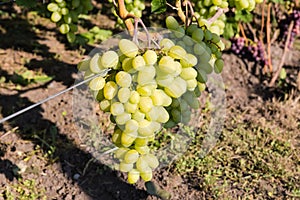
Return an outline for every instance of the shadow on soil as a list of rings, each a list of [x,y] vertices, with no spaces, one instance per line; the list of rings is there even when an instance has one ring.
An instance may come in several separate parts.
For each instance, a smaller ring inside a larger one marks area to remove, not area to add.
[[[57,131],[53,137],[52,129],[57,125],[42,117],[43,110],[40,106],[8,122],[10,127],[18,127],[20,137],[42,147],[43,151],[46,152],[49,150],[49,146],[55,147],[55,151],[54,156],[59,162],[63,172],[69,179],[73,180],[73,184],[79,185],[82,190],[93,199],[107,200],[114,199],[145,199],[147,195],[146,191],[139,190],[132,186],[124,182],[118,178],[116,173],[98,162],[88,162],[93,158],[91,154],[87,153],[80,149],[69,139],[64,135]],[[55,59],[53,54],[48,51],[49,49],[46,45],[42,45],[36,40],[40,39],[31,29],[31,25],[25,20],[18,18],[10,20],[0,20],[0,27],[4,28],[0,33],[0,49],[16,49],[20,51],[35,52],[43,57],[42,61],[34,60],[30,61],[27,65],[29,69],[33,69],[42,68],[43,72],[50,76],[54,77],[53,81],[61,82],[68,87],[74,83],[74,79],[71,78],[72,73],[76,72],[75,67],[71,67],[66,64]],[[2,116],[7,116],[21,109],[34,104],[27,98],[21,97],[22,93],[29,90],[24,90],[12,95],[6,95],[0,94],[0,103]],[[4,173],[7,179],[12,180],[19,175],[12,170],[18,171],[17,166],[9,160],[0,158],[0,173]],[[12,78],[7,72],[0,70],[0,76],[4,76],[8,81]],[[74,179],[74,174],[85,171],[87,172],[78,178]],[[7,132],[4,127],[0,123],[0,132]],[[41,89],[47,86],[45,85],[40,86]],[[48,136],[52,134],[52,138]]]

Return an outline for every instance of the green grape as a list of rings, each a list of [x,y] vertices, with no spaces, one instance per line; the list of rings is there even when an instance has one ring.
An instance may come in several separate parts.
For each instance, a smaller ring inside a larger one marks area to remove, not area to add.
[[[138,48],[135,43],[134,43],[131,41],[127,39],[121,39],[119,42],[119,48],[122,53],[128,57],[133,58],[134,56],[135,58],[138,53]]]
[[[108,81],[105,85],[103,91],[104,89],[104,97],[109,100],[113,99],[116,95],[118,91],[118,87],[116,83],[112,81]]]
[[[128,148],[120,147],[122,148],[118,148],[115,152],[114,150],[114,157],[120,160],[123,160],[125,155],[129,150]],[[119,130],[117,131],[121,133],[121,130],[120,129],[116,129]]]
[[[62,15],[67,15],[69,13],[69,9],[67,8],[62,8],[61,11]]]
[[[198,42],[201,42],[202,41],[204,37],[204,33],[202,29],[203,28],[198,28],[192,32],[192,39],[193,39]]]
[[[163,72],[167,74],[169,73],[170,74],[174,73],[176,70],[176,68],[174,66],[174,59],[172,57],[168,56],[164,56],[160,59],[159,64],[159,69]],[[177,47],[179,47],[178,45]]]
[[[147,170],[149,167],[148,163],[144,157],[145,156],[140,156],[136,162],[136,166],[137,170],[139,170],[141,172]]]
[[[176,77],[171,85],[168,86],[164,88],[165,92],[170,96],[174,98],[178,98],[183,94],[186,92],[187,86],[186,82],[181,78],[180,77]]]
[[[68,24],[70,24],[72,21],[72,19],[70,15],[68,14],[67,14],[63,16],[64,22]],[[76,32],[71,28],[70,26],[70,30],[74,32]],[[76,25],[76,27],[77,27],[77,26]]]
[[[142,96],[141,98],[140,96],[140,100],[138,106],[139,104],[139,108],[142,112],[146,113],[150,111],[153,106],[153,103],[151,98],[146,96]]]
[[[134,68],[133,70],[132,63],[133,58],[125,58],[122,62],[122,69],[126,72],[131,73],[135,73],[136,71]]]
[[[138,152],[136,150],[132,149],[128,151],[127,151],[125,155],[124,156],[124,161],[127,163],[132,163],[132,164],[136,162],[137,162],[137,161],[140,156]]]
[[[132,82],[132,78],[130,74],[126,72],[123,71],[119,71],[116,75],[115,79],[117,84],[121,87],[124,87],[125,88],[130,86]]]
[[[154,65],[157,61],[157,55],[155,51],[151,50],[147,50],[143,55],[143,57],[147,65]]]
[[[146,65],[146,63],[143,57],[139,55],[140,56],[136,56],[134,59],[133,57],[132,64],[133,69],[138,70],[143,70]]]
[[[192,54],[188,54],[190,53],[186,54],[186,56],[182,59],[180,61],[181,66],[184,68],[195,66],[198,62],[198,61],[197,57]]]
[[[131,119],[131,114],[125,112],[116,116],[115,120],[118,125],[123,125],[128,121]]]
[[[182,97],[190,107],[194,109],[198,109],[200,106],[199,102],[194,92],[188,91],[182,96]],[[196,83],[197,85],[197,82]]]
[[[59,29],[62,34],[67,34],[70,30],[70,28],[68,24],[61,24],[60,28]]]
[[[187,86],[187,90],[190,91],[194,91],[194,90],[197,86],[197,80],[195,79],[188,79],[190,80],[186,80]]]
[[[201,55],[206,51],[204,47],[199,43],[196,43],[194,46],[194,53],[197,55]]]
[[[194,68],[190,67],[188,68],[183,68],[180,74],[180,77],[185,80],[194,79],[197,77],[197,72]]]
[[[110,111],[112,115],[116,116],[121,114],[124,113],[124,105],[122,103],[118,102],[115,102],[111,104],[111,106]]]
[[[154,88],[155,90],[157,86],[155,82],[154,84],[154,80],[152,85],[152,83],[150,83],[146,85],[140,86],[139,84],[137,87],[137,92],[141,95],[139,96],[147,97],[151,96],[154,90]]]
[[[156,110],[157,112],[157,117],[156,121],[162,123],[166,123],[169,119],[170,118],[169,115],[168,111],[162,106],[158,106]]]
[[[174,36],[177,38],[181,38],[185,36],[185,29],[183,27],[179,27],[178,29],[173,31]]]
[[[146,146],[148,143],[148,139],[144,137],[137,137],[135,141],[135,145],[138,146]]]
[[[130,93],[131,93],[130,89],[126,87],[127,88],[121,88],[118,90],[117,97],[118,95],[118,100],[122,103],[124,103],[128,101],[130,97]]]
[[[101,58],[101,63],[104,68],[115,68],[117,65],[119,61],[119,58],[118,54],[114,51],[108,51],[104,53]]]
[[[192,34],[198,27],[198,25],[196,24],[191,24],[187,27],[186,32],[188,35],[192,35]]]
[[[172,102],[172,98],[167,95],[163,90],[159,89],[155,89],[150,97],[151,97],[152,101],[154,106],[169,106]]]
[[[176,45],[172,47],[171,47],[169,51],[168,55],[175,59],[182,59],[186,56],[187,52],[181,47]]]
[[[89,64],[91,59],[89,58],[90,59],[85,59],[79,62],[78,66],[77,64],[77,69],[80,71],[87,71],[89,68]]]
[[[224,61],[221,59],[217,59],[215,62],[214,67],[214,71],[217,73],[221,73],[224,65]]]
[[[68,42],[72,43],[76,40],[76,36],[75,35],[73,32],[69,32],[66,34]]]
[[[155,67],[154,67],[151,65],[144,67],[143,70],[139,71],[138,74],[137,79],[137,83],[142,86],[149,83],[154,80],[155,74],[156,76],[156,71]]]
[[[100,77],[97,77],[90,81],[89,86],[90,89],[96,91],[96,90],[100,90],[103,89],[103,88],[105,84],[105,79],[103,77],[99,76]]]
[[[115,129],[113,134],[112,137],[112,142],[117,146],[121,146],[121,139],[122,131],[119,129]],[[114,152],[114,156],[119,159],[123,159],[123,158],[125,154],[128,150],[124,148],[120,148]]]
[[[128,180],[127,178],[128,183],[132,184],[136,183],[139,179],[140,175],[139,171],[135,169],[131,169],[133,170],[129,171],[128,176]]]
[[[129,101],[134,104],[135,104],[139,103],[140,99],[140,94],[136,91],[131,91]]]
[[[152,172],[151,168],[147,168],[149,169],[146,169],[141,172],[140,173],[141,178],[146,182],[149,181],[151,181],[153,175]]]
[[[110,101],[106,99],[102,100],[99,104],[101,110],[107,112],[110,110],[110,105],[111,107]]]
[[[92,72],[95,73],[99,73],[101,72],[103,68],[100,64],[99,59],[100,61],[100,55],[97,53],[91,58],[90,63],[90,67],[89,67]]]
[[[173,30],[177,30],[179,27],[179,25],[176,19],[172,16],[168,16],[166,19],[166,24],[167,28]]]
[[[145,145],[146,146],[141,146],[137,145],[136,141],[138,138],[135,140],[135,146],[134,147],[138,152],[138,153],[142,155],[147,154],[150,152],[150,148],[149,147]]]
[[[133,165],[134,164],[130,163],[121,162],[119,166],[119,170],[122,172],[128,172],[132,170],[133,169]]]
[[[51,16],[51,20],[54,22],[58,22],[62,17],[62,16],[59,12],[55,11],[56,12],[53,12]]]
[[[139,122],[138,133],[141,136],[145,136],[143,137],[151,136],[153,133],[152,129],[151,125],[152,127],[152,122],[149,121],[145,119]]]
[[[208,78],[207,79],[207,75],[205,71],[201,69],[198,69],[197,81],[199,81],[201,83],[206,83]]]
[[[132,114],[132,119],[136,120],[135,121],[139,122],[145,119],[145,113],[144,113],[139,110],[135,110],[137,111]]]
[[[193,39],[192,38],[188,36],[184,36],[182,40],[183,40],[184,44],[188,46],[192,46],[194,43]]]
[[[161,47],[163,52],[168,52],[171,47],[176,45],[174,44],[175,43],[171,40],[167,38],[165,38],[161,40],[159,44]]]
[[[128,120],[125,124],[125,131],[130,133],[132,132],[136,132],[138,130],[139,126],[139,124],[136,120],[132,119],[130,120]]]
[[[128,133],[124,131],[121,136],[121,142],[122,146],[126,147],[130,147],[133,143],[137,137],[138,135],[138,133],[136,132],[132,132]]]
[[[173,119],[175,123],[179,123],[183,120],[182,119],[181,111],[177,109],[172,109],[171,111],[172,119]]]
[[[124,105],[125,111],[129,113],[135,113],[136,112],[138,108],[138,104],[133,104],[129,102],[126,102]]]
[[[147,155],[143,155],[144,159],[145,159],[149,166],[150,167],[153,169],[157,168],[159,166],[159,162],[155,155],[151,154],[145,154]]]
[[[47,8],[50,12],[54,12],[59,10],[59,6],[55,3],[51,2],[53,3],[49,3],[47,6]]]
[[[212,0],[212,3],[217,6],[220,6],[222,4],[222,0]]]

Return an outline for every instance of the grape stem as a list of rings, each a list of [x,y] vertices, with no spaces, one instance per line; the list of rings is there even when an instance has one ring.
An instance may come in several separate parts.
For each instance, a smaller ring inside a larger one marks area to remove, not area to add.
[[[271,9],[272,3],[271,3],[269,4],[268,5],[267,20],[266,30],[267,38],[267,45],[268,59],[268,63],[269,71],[272,72],[273,70],[272,62],[271,57],[271,44],[270,40],[271,28],[270,19]]]
[[[153,42],[156,47],[159,48],[160,48],[159,44],[152,38],[151,37],[149,32],[147,28],[143,22],[142,19],[135,17],[134,20],[134,27],[133,40],[132,38],[133,42],[134,42],[138,45],[139,41],[138,43],[138,24],[140,23],[142,26],[144,30],[146,35],[146,39],[144,39],[142,35],[140,38],[143,42],[144,41],[146,40],[148,44],[147,45],[148,48],[151,48],[151,42]]]
[[[215,21],[224,13],[228,12],[229,9],[228,8],[222,9],[224,8],[218,8],[218,9],[214,16],[208,19],[208,25],[210,25]]]
[[[186,19],[186,17],[182,9],[181,2],[181,0],[176,0],[175,6],[177,7],[177,13],[180,18],[182,21],[183,22],[185,23]]]
[[[132,18],[132,15],[128,13],[127,9],[126,9],[124,0],[118,0],[118,4],[117,8],[119,12],[118,13],[119,16],[124,22],[128,31],[129,31],[130,35],[133,35],[134,31],[134,27],[132,22],[130,18]],[[135,17],[134,14],[133,17]]]
[[[289,50],[289,44],[292,30],[294,25],[294,21],[291,21],[291,22],[288,29],[287,39],[286,40],[284,49],[282,57],[279,65],[277,70],[273,76],[269,84],[269,87],[275,86],[274,85],[277,79],[284,64],[285,59],[286,55]]]
[[[194,17],[197,21],[197,19],[195,15],[193,7],[190,1],[189,0],[185,0],[183,3],[183,6],[187,7],[186,8],[186,20],[185,24],[187,28],[191,22],[192,22],[192,21]],[[189,20],[188,15],[188,9],[190,10],[191,16],[191,20]]]

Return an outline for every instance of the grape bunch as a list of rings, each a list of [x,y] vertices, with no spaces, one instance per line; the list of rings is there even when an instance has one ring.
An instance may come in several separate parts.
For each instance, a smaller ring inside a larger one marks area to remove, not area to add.
[[[163,128],[172,128],[179,123],[188,124],[191,118],[192,109],[199,109],[198,97],[204,89],[208,74],[215,70],[218,74],[222,69],[224,64],[221,55],[222,43],[217,35],[194,24],[185,29],[179,25],[175,18],[169,16],[166,20],[167,27],[173,32],[159,41],[159,48],[140,48],[133,42],[127,39],[119,39],[117,48],[104,52],[103,54],[97,53],[90,58],[82,61],[78,64],[78,69],[84,72],[84,77],[88,78],[107,69],[111,69],[106,77],[99,76],[91,80],[88,84],[102,111],[110,113],[110,121],[116,124],[111,140],[119,148],[114,152],[114,156],[118,161],[116,169],[128,173],[128,182],[134,184],[141,178],[145,181],[151,181],[153,170],[159,166],[159,161],[149,148],[150,142],[155,140],[156,134]]]
[[[214,21],[209,25],[207,24],[206,20],[214,16],[219,8],[228,8],[228,2],[226,1],[218,0],[214,0],[198,1],[194,0],[195,6],[195,15],[201,24],[205,24],[210,31],[219,35],[222,35],[224,32],[226,20],[226,15],[223,13],[219,18]]]
[[[231,51],[236,54],[247,58],[250,60],[254,60],[254,61],[259,63],[263,66],[268,65],[268,63],[263,46],[261,42],[262,41],[252,42],[251,40],[250,44],[246,44],[245,39],[244,37],[238,37],[231,38]]]
[[[136,17],[141,18],[143,10],[145,10],[145,4],[144,0],[124,0],[125,6],[128,12]],[[112,11],[117,18],[117,25],[122,26],[124,26],[124,24],[123,20],[119,17],[116,9],[114,8],[116,7],[112,7]],[[108,1],[111,3],[114,1],[110,0]]]
[[[291,33],[289,44],[289,48],[291,48],[295,39],[300,33],[300,10],[294,9],[291,13],[289,17],[289,20],[287,21],[294,21],[294,23]],[[288,31],[288,24],[286,24],[286,28],[284,34],[286,37],[288,33],[287,29]]]
[[[92,6],[91,0],[53,0],[47,5],[47,9],[51,12],[52,12],[50,19],[54,22],[56,23],[59,28],[59,30],[62,34],[66,34],[66,36],[69,42],[72,43],[75,41],[76,37],[75,32],[76,34],[78,27],[77,29],[78,16],[81,14],[87,14],[88,12],[89,11],[93,9],[93,4]]]
[[[257,3],[258,4],[263,2],[263,0],[230,0],[228,1],[229,3],[229,7],[233,7],[237,9],[238,10],[245,10],[250,11],[254,10],[254,9]]]
[[[201,1],[193,0],[193,1],[195,5],[195,15],[197,19],[199,24],[204,25],[206,25],[208,29],[212,32],[218,34],[216,35],[221,35],[224,33],[226,21],[227,21],[227,17],[225,13],[224,13],[218,18],[210,24],[207,23],[207,20],[215,15],[219,8],[220,9],[234,8],[236,10],[233,12],[244,10],[251,11],[255,8],[256,4],[261,3],[264,1],[262,0],[207,0]]]

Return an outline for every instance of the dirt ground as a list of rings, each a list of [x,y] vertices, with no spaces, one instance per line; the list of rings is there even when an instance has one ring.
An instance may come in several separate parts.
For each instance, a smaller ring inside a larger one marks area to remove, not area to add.
[[[36,195],[33,199],[97,199],[101,200],[158,199],[146,193],[144,184],[140,182],[136,185],[128,185],[123,174],[112,170],[108,167],[95,159],[82,141],[82,137],[74,124],[73,105],[73,93],[70,91],[47,102],[7,122],[0,126],[0,195],[0,199],[9,199],[8,191],[18,190],[25,193],[30,191]],[[76,64],[82,59],[83,50],[71,48],[67,45],[65,40],[58,32],[54,25],[45,19],[37,17],[33,14],[26,14],[13,10],[14,16],[0,15],[0,78],[5,77],[4,81],[0,82],[0,119],[73,85],[78,77],[76,68]],[[259,74],[259,67],[253,63],[244,61],[240,58],[230,53],[224,53],[225,66],[222,75],[226,88],[226,125],[238,115],[240,123],[255,123],[284,131],[293,131],[295,135],[295,147],[300,148],[300,109],[299,90],[297,90],[297,76],[300,70],[300,52],[295,50],[289,52],[285,64],[287,70],[290,75],[283,87],[267,88],[268,76]],[[184,177],[161,168],[155,173],[154,181],[172,194],[172,199],[204,199],[200,189],[190,185]],[[44,74],[54,78],[46,83],[33,83],[19,87],[16,81],[18,72],[25,69]],[[103,21],[111,21],[111,24],[105,24],[105,28],[113,28],[113,21],[101,15]],[[23,180],[33,180],[21,183],[18,180],[21,176]],[[95,113],[99,112],[95,109]]]

